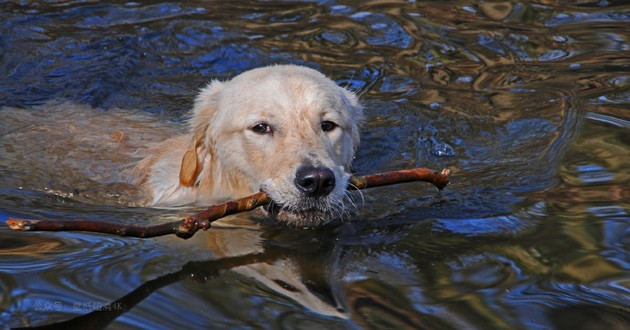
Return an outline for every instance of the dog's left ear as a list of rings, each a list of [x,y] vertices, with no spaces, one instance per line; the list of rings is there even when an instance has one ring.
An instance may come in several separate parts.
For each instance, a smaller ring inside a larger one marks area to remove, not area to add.
[[[206,136],[209,124],[213,118],[216,111],[218,94],[224,87],[223,83],[216,81],[212,81],[209,85],[202,89],[196,99],[191,115],[190,124],[193,131],[193,138],[190,146],[183,156],[179,176],[180,184],[185,187],[191,187],[195,185],[198,177],[204,166],[205,158],[211,155],[211,146],[205,145],[210,143]]]
[[[357,96],[350,91],[343,89],[343,94],[345,97],[342,102],[348,111],[349,131],[349,142],[351,146],[346,152],[344,156],[346,170],[349,170],[355,153],[359,146],[360,142],[360,129],[363,123],[364,117],[362,104],[359,101]]]

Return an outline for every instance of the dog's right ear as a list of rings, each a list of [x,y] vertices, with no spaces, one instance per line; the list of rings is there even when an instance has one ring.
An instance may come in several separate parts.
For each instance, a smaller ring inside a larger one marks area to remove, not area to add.
[[[181,186],[190,187],[195,184],[200,173],[203,168],[205,149],[203,138],[205,134],[198,135],[193,139],[194,141],[189,149],[187,150],[182,159],[179,177]]]
[[[210,155],[213,146],[206,146],[206,144],[211,142],[206,137],[209,124],[213,118],[218,105],[218,94],[224,87],[223,83],[218,81],[214,81],[201,90],[195,101],[190,120],[193,138],[190,147],[183,156],[179,176],[180,184],[185,187],[191,187],[195,185],[198,177],[203,169],[205,158]]]
[[[180,185],[185,187],[189,187],[193,186],[196,180],[197,175],[197,157],[196,153],[193,149],[189,149],[183,157],[182,162],[179,179],[180,179]]]

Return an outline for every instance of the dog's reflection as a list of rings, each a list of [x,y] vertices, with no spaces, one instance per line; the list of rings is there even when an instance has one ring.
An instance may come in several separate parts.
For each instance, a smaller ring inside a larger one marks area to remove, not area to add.
[[[260,255],[264,256],[263,260],[232,268],[231,270],[256,281],[280,295],[290,299],[311,311],[328,316],[347,318],[346,308],[339,294],[340,288],[332,283],[339,283],[335,279],[340,249],[327,240],[322,240],[322,237],[331,237],[322,232],[333,230],[328,228],[305,230],[291,230],[284,226],[276,227],[267,226],[261,231],[258,224],[247,219],[239,220],[232,219],[214,224],[206,237],[208,246],[218,259],[230,259],[235,257]]]
[[[36,328],[41,329],[63,328],[68,329],[96,329],[105,328],[118,317],[132,309],[150,295],[167,286],[184,280],[193,279],[203,282],[222,276],[227,272],[235,272],[257,283],[278,300],[290,300],[312,313],[347,321],[361,327],[372,328],[379,324],[404,329],[414,329],[431,328],[426,321],[433,317],[418,312],[408,300],[390,283],[374,279],[347,277],[356,263],[371,265],[378,269],[382,257],[378,252],[365,261],[362,246],[360,237],[374,229],[368,225],[357,223],[334,224],[313,229],[299,229],[265,223],[259,218],[233,216],[214,223],[212,228],[205,232],[199,232],[189,243],[197,247],[202,244],[208,247],[215,256],[210,260],[188,262],[178,270],[146,282],[123,297],[102,308],[66,321]],[[163,243],[170,244],[182,244],[181,239],[171,236]],[[383,270],[379,270],[396,276],[397,270]],[[358,251],[353,249],[356,243]]]
[[[339,295],[340,289],[329,284],[339,282],[332,280],[339,255],[338,249],[329,240],[323,241],[317,238],[327,237],[320,232],[332,230],[326,227],[307,231],[289,229],[285,226],[260,228],[260,223],[249,220],[230,219],[218,222],[208,232],[198,233],[216,256],[213,260],[188,262],[179,270],[148,281],[123,297],[100,309],[65,321],[34,328],[39,329],[63,328],[68,329],[96,329],[105,328],[114,320],[131,309],[153,293],[166,286],[190,278],[206,280],[220,276],[222,272],[229,271],[237,272],[262,284],[282,297],[289,298],[312,312],[344,319],[348,317],[345,306]]]

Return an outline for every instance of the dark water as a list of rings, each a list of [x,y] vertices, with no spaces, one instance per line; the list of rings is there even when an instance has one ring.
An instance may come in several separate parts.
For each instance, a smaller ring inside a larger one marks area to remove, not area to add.
[[[362,174],[418,166],[453,169],[452,184],[439,196],[427,185],[413,184],[366,191],[354,222],[335,229],[307,230],[237,228],[204,232],[187,241],[169,238],[143,240],[82,233],[18,233],[0,224],[0,327],[41,326],[72,319],[80,326],[108,325],[112,328],[375,328],[482,329],[621,329],[630,327],[630,132],[630,4],[624,1],[540,1],[525,2],[433,1],[214,1],[158,3],[114,2],[13,1],[0,3],[0,106],[31,108],[59,98],[103,109],[140,109],[177,122],[191,106],[196,90],[212,79],[226,79],[248,69],[275,63],[296,63],[313,67],[361,94],[368,114],[354,168]],[[10,169],[0,168],[0,221],[10,217],[85,218],[144,223],[176,216],[177,212],[82,204],[13,186]],[[207,242],[237,242],[222,250]]]

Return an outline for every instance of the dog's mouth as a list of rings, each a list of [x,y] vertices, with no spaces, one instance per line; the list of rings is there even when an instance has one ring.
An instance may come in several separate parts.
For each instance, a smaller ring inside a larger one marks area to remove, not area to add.
[[[320,226],[330,221],[334,218],[334,213],[332,209],[323,205],[324,203],[308,203],[307,205],[299,206],[288,206],[272,200],[269,204],[266,204],[263,208],[271,219],[287,223],[292,225],[310,227]]]
[[[334,185],[330,187],[323,182],[319,182],[315,179],[321,180],[327,175],[332,176],[320,167],[302,169],[307,174],[296,175],[296,179],[288,185],[283,180],[265,180],[261,185],[260,189],[270,197],[271,202],[263,207],[269,218],[276,221],[285,223],[292,226],[314,227],[323,225],[336,220],[340,220],[351,213],[347,206],[354,205],[348,192],[341,187],[346,187],[349,174],[337,175],[332,181]],[[287,185],[292,188],[286,189]]]

